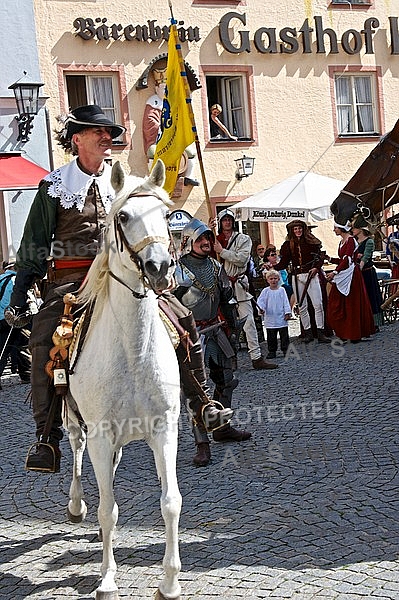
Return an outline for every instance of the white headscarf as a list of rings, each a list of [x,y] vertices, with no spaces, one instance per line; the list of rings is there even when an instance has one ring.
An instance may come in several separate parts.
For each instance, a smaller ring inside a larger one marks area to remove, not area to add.
[[[334,227],[337,228],[343,229],[344,231],[349,232],[351,229],[351,225],[349,221],[346,224],[346,225],[339,224],[334,221]]]

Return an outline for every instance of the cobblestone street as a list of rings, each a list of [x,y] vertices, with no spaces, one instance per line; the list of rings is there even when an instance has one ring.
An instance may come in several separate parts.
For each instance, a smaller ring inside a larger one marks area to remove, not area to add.
[[[253,431],[252,439],[242,444],[211,444],[212,462],[207,468],[196,468],[190,463],[195,449],[184,411],[182,415],[178,459],[178,477],[183,500],[180,534],[182,600],[199,600],[249,598],[362,600],[369,599],[399,599],[399,530],[398,463],[399,401],[398,344],[399,322],[386,326],[371,339],[355,345],[333,341],[330,345],[313,342],[306,346],[294,338],[286,358],[278,356],[279,369],[275,371],[253,371],[247,352],[239,352],[239,385],[234,394],[235,423]],[[97,488],[90,462],[86,455],[84,485],[88,514],[84,524],[69,524],[66,515],[72,455],[66,435],[62,443],[61,473],[54,475],[27,473],[23,468],[27,448],[34,440],[34,426],[27,398],[30,387],[19,383],[17,375],[6,375],[0,395],[2,460],[1,465],[0,515],[1,569],[0,598],[5,600],[94,599],[101,561],[101,546],[97,538]],[[165,534],[159,504],[160,493],[151,452],[143,442],[127,445],[117,473],[115,488],[120,512],[115,549],[120,599],[153,599],[161,576]]]

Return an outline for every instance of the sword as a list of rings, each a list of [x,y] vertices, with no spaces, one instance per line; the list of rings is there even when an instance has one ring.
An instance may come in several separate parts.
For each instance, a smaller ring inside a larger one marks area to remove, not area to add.
[[[311,275],[311,271],[314,267],[314,264],[316,261],[320,256],[320,255],[316,253],[312,253],[313,255],[313,259],[308,275],[307,279],[305,283],[304,289],[302,293],[301,298],[298,304],[298,308],[300,308],[305,298],[311,281],[313,277],[312,273]]]
[[[302,305],[307,293],[312,277],[311,271],[310,273],[309,271],[308,275],[300,300],[298,304],[298,307],[299,309]]]
[[[198,330],[199,335],[205,334],[218,328],[226,323],[226,321],[221,321],[206,327],[200,330]]]

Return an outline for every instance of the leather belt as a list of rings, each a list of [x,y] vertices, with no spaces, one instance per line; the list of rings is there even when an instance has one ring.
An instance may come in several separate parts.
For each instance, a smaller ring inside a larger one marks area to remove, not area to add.
[[[218,316],[213,319],[207,320],[200,320],[196,321],[196,326],[201,328],[201,329],[217,323],[219,322]]]
[[[73,269],[75,270],[88,269],[91,265],[94,259],[62,259],[58,260],[54,260],[54,266],[56,270],[69,270]]]

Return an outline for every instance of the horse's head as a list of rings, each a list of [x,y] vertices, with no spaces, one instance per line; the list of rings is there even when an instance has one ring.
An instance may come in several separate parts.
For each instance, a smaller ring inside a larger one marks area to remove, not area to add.
[[[158,160],[151,172],[150,176],[144,179],[133,176],[127,176],[118,161],[112,168],[111,182],[116,192],[116,197],[108,219],[114,223],[115,247],[116,253],[111,252],[109,258],[110,269],[121,279],[127,283],[129,279],[128,270],[132,271],[132,261],[136,266],[145,282],[158,293],[168,288],[171,283],[175,267],[174,261],[169,251],[170,242],[166,219],[167,205],[172,204],[167,193],[162,187],[165,180],[165,168],[163,162]]]
[[[343,190],[340,193],[331,205],[330,209],[334,217],[334,221],[338,224],[342,225],[346,225],[348,221],[351,221],[351,219],[358,209],[357,207],[358,201],[356,197],[353,197],[347,194]]]
[[[377,222],[386,209],[399,202],[399,119],[392,130],[381,138],[378,144],[360,166],[339,195],[334,201],[330,207],[336,222],[340,224],[345,224],[353,219],[356,214],[360,214],[370,222]]]

